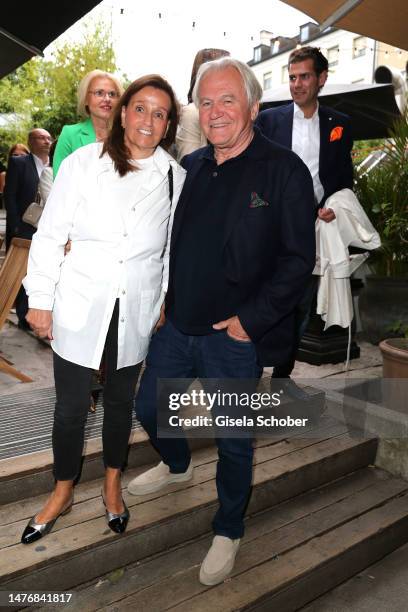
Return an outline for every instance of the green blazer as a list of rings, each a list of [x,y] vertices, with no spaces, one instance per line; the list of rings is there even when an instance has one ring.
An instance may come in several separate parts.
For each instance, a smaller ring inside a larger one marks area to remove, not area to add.
[[[94,128],[91,119],[87,118],[85,121],[72,125],[68,125],[64,126],[58,139],[53,159],[53,172],[55,177],[62,162],[65,158],[77,149],[88,144],[96,142],[96,137]]]

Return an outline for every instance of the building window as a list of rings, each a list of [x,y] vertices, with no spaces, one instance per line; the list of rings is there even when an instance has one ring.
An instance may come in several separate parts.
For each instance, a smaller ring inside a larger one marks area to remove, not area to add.
[[[272,86],[272,72],[268,72],[263,75],[263,89],[266,90],[270,89]]]
[[[280,42],[279,40],[275,40],[273,43],[272,50],[272,54],[275,54],[279,52],[280,46]]]
[[[353,59],[363,56],[366,54],[366,46],[367,42],[366,37],[360,36],[353,39]]]
[[[329,68],[332,68],[338,65],[339,61],[339,45],[335,46],[327,49],[327,56]]]
[[[300,28],[300,42],[303,43],[308,40],[309,36],[310,29],[310,25],[309,23],[302,26]]]
[[[261,49],[260,47],[256,47],[255,49],[254,47],[254,61],[257,62],[261,60]]]
[[[282,84],[288,83],[289,81],[288,69],[288,65],[284,65],[281,69],[281,80]]]

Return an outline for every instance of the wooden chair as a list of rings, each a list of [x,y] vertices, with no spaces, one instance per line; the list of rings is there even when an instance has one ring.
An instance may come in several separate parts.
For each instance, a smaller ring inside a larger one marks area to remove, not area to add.
[[[26,274],[29,249],[31,244],[30,240],[18,238],[13,238],[5,259],[3,264],[0,269],[0,331],[3,326],[8,316],[22,283],[22,280]],[[13,367],[13,364],[0,355],[0,370],[18,379],[22,382],[33,382],[30,378]]]

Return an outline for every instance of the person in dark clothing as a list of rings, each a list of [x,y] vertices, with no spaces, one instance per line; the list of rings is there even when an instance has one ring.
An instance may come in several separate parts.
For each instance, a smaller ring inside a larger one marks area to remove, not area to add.
[[[328,61],[317,47],[303,47],[292,52],[288,60],[289,85],[293,103],[262,111],[255,122],[264,135],[272,141],[291,149],[306,163],[312,176],[315,198],[316,214],[322,222],[332,222],[336,215],[331,209],[323,208],[325,201],[334,193],[345,188],[353,189],[353,166],[351,157],[352,139],[350,118],[346,115],[319,104],[318,95],[327,80],[328,72]],[[286,363],[274,367],[273,378],[280,379],[278,385],[284,385],[289,393],[297,399],[308,399],[308,397],[290,378],[295,362],[295,357],[309,320],[311,305],[317,290],[317,276],[312,278],[296,309],[296,330],[297,340],[292,354]]]
[[[262,367],[289,357],[293,343],[293,312],[312,272],[315,254],[314,213],[312,180],[306,166],[294,153],[270,142],[252,125],[258,112],[262,90],[254,74],[248,66],[232,58],[223,58],[202,65],[198,73],[193,97],[199,110],[201,128],[211,144],[184,157],[182,164],[187,169],[187,177],[175,215],[171,242],[169,284],[166,300],[166,322],[152,338],[146,362],[146,367],[135,403],[137,416],[163,460],[159,465],[139,476],[129,484],[128,491],[136,495],[158,490],[171,483],[190,480],[193,472],[190,452],[186,439],[157,437],[156,383],[163,378],[179,379],[200,377],[204,387],[212,384],[208,379],[231,379],[233,386],[240,379],[251,379],[255,391]],[[204,584],[218,584],[232,571],[244,527],[243,519],[251,488],[253,451],[251,438],[217,437],[219,459],[216,478],[219,504],[213,523],[215,535],[212,545],[200,568],[200,581]]]
[[[11,157],[8,165],[4,196],[6,212],[6,250],[10,246],[12,238],[17,237],[31,240],[37,228],[24,222],[22,218],[29,205],[35,200],[40,176],[44,168],[48,166],[49,160],[49,152],[52,141],[50,134],[46,130],[39,128],[34,128],[29,133],[28,142],[30,154],[16,157]],[[29,330],[29,326],[25,319],[28,309],[28,301],[25,289],[21,287],[16,299],[15,306],[20,328]]]

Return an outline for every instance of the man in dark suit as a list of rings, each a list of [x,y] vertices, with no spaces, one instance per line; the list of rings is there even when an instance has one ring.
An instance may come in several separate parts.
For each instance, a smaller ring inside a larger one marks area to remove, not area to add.
[[[313,181],[316,208],[318,217],[326,223],[334,220],[336,214],[329,208],[323,208],[327,198],[337,191],[346,188],[353,189],[353,168],[351,156],[352,140],[350,120],[348,116],[318,104],[318,94],[326,82],[328,74],[328,61],[317,47],[303,47],[292,52],[288,60],[289,86],[294,103],[263,111],[259,115],[256,123],[264,135],[271,140],[291,149],[300,156],[309,168]],[[317,281],[315,277],[310,283],[296,310],[296,325],[298,341],[293,353],[285,363],[274,368],[273,378],[287,379],[287,389],[291,394],[300,399],[308,398],[289,378],[295,363],[295,356],[309,319],[311,303],[317,287]]]
[[[11,157],[8,165],[4,195],[5,207],[7,212],[6,223],[6,248],[8,249],[13,237],[31,239],[36,229],[31,225],[24,222],[22,218],[26,209],[35,200],[40,175],[42,171],[48,164],[49,151],[52,141],[50,134],[46,130],[36,127],[29,132],[28,143],[30,154],[16,157]],[[16,300],[16,310],[20,328],[29,329],[29,326],[25,319],[28,309],[27,296],[22,286]]]
[[[201,128],[211,144],[185,157],[183,163],[188,175],[175,212],[170,252],[169,288],[166,298],[166,322],[153,337],[146,361],[147,365],[136,400],[136,414],[164,461],[132,481],[128,489],[131,494],[143,494],[158,490],[171,483],[189,480],[192,476],[191,454],[185,438],[169,439],[157,436],[157,381],[163,378],[180,379],[200,377],[204,387],[214,384],[206,379],[251,379],[255,390],[262,367],[290,355],[293,342],[293,310],[309,279],[314,264],[315,252],[313,188],[309,172],[301,160],[290,151],[270,142],[253,126],[262,93],[259,83],[248,66],[229,57],[201,65],[193,95],[199,110]],[[251,438],[221,437],[217,438],[219,457],[216,480],[220,506],[212,523],[216,537],[200,569],[200,581],[205,584],[215,584],[222,581],[231,571],[244,529],[243,520],[251,486],[253,449]],[[213,416],[217,415],[220,406],[214,405]]]

